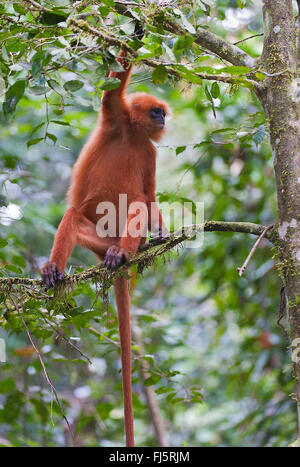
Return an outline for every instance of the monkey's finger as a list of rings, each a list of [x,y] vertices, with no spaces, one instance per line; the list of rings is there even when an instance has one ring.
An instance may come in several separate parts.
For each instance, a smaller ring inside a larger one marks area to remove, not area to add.
[[[64,279],[64,273],[61,273],[57,268],[57,279],[60,281]]]
[[[51,287],[51,276],[48,266],[44,267],[41,273],[42,277],[42,279],[44,283],[47,287]]]
[[[52,274],[49,270],[49,272],[45,274],[45,280],[47,287],[53,287],[55,285],[52,275]]]

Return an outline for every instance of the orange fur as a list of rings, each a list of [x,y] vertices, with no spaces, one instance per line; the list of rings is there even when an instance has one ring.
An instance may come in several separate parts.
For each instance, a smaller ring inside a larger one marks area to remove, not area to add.
[[[156,150],[151,140],[158,141],[164,133],[164,124],[148,115],[152,108],[160,108],[168,115],[167,104],[153,96],[142,93],[127,95],[126,90],[130,77],[131,69],[122,50],[117,58],[124,68],[124,72],[111,72],[109,76],[120,79],[120,85],[117,89],[104,92],[101,111],[97,125],[81,152],[73,170],[68,196],[70,208],[66,212],[59,226],[49,260],[41,269],[42,277],[47,286],[52,286],[62,279],[67,260],[76,243],[93,251],[100,260],[104,259],[107,267],[115,268],[127,260],[130,254],[136,252],[140,244],[145,241],[145,234],[134,238],[128,234],[128,224],[133,215],[128,215],[124,225],[119,225],[119,193],[127,194],[129,206],[132,202],[141,201],[148,207],[149,228],[151,224],[150,204],[155,202],[155,186]],[[128,281],[122,277],[114,282],[117,303],[121,350],[126,440],[126,446],[134,446],[131,386],[131,349]],[[101,216],[96,213],[97,205],[103,201],[112,202],[117,209],[117,235],[112,238],[102,238],[97,235],[96,224]],[[155,226],[165,233],[166,229],[157,205],[152,214]],[[146,223],[141,219],[141,224]]]

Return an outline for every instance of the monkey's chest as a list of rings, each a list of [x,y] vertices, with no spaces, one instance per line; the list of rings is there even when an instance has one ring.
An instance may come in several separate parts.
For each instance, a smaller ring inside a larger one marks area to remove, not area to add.
[[[92,179],[87,181],[84,192],[82,197],[83,201],[81,204],[80,210],[90,219],[95,223],[108,211],[127,216],[129,207],[133,202],[140,201],[147,202],[147,197],[145,191],[145,177],[143,171],[137,167],[126,165],[121,167],[111,167],[109,172],[105,173],[100,170],[97,177],[93,177]]]

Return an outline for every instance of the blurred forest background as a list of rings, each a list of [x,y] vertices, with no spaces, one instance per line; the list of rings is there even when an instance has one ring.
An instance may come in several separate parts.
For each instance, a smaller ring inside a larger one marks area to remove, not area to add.
[[[154,390],[171,446],[285,446],[296,431],[294,401],[289,397],[293,390],[287,340],[277,323],[281,283],[274,268],[271,244],[263,239],[242,278],[238,278],[237,267],[241,267],[256,238],[246,234],[206,233],[203,247],[199,249],[180,248],[139,275],[132,298],[134,369],[133,374],[136,445],[158,445],[140,374],[141,363],[147,361],[150,376],[145,383]],[[1,196],[0,225],[1,234],[0,269],[1,276],[39,277],[39,268],[48,257],[56,229],[66,209],[65,197],[72,166],[95,123],[100,106],[103,59],[94,52],[80,56],[52,75],[47,91],[40,75],[42,68],[68,60],[68,37],[55,37],[57,24],[38,29],[38,12],[29,13],[22,2],[3,2],[0,7],[0,44],[2,48],[0,79],[0,101],[3,106],[0,131]],[[166,100],[173,109],[166,136],[158,149],[157,188],[159,200],[186,199],[205,202],[205,220],[248,221],[270,226],[276,220],[276,197],[271,154],[264,115],[254,93],[249,89],[221,83],[213,88],[211,82],[191,85],[183,80],[153,83],[152,70],[142,65],[135,67],[129,90],[150,92]],[[76,436],[77,444],[84,446],[123,446],[123,409],[116,315],[113,293],[109,297],[109,303],[102,304],[96,284],[88,282],[79,285],[45,311],[33,298],[27,304],[28,326],[38,346]],[[5,296],[0,294],[0,337],[6,341],[6,363],[0,363],[0,444],[4,446],[71,446],[70,437],[42,370],[40,362],[31,346],[21,320],[6,307]],[[208,1],[197,3],[197,20],[233,43],[262,32],[261,4],[257,1],[225,0],[214,2]],[[11,112],[7,112],[7,82],[28,73],[29,66],[34,78]],[[96,264],[93,254],[76,247],[69,262],[71,272]],[[254,58],[261,53],[262,37],[256,36],[240,45]],[[128,18],[114,13],[111,25],[127,35],[133,26]],[[6,17],[36,23],[36,30],[23,34],[21,26],[17,30]],[[115,2],[107,1],[92,3],[105,20]],[[80,35],[79,51],[95,45],[90,36]],[[209,66],[212,59],[222,62],[200,50],[199,55],[202,65]],[[154,30],[145,35],[149,46],[158,43]],[[61,7],[69,2],[38,2]],[[142,335],[144,350],[135,339]],[[84,355],[79,354],[67,341],[76,345]],[[16,63],[5,69],[15,56]],[[111,57],[118,52],[110,48]]]

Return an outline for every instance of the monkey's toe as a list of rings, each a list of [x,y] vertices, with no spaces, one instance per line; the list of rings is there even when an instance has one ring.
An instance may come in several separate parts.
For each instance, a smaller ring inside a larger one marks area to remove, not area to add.
[[[41,269],[41,273],[42,279],[44,283],[47,287],[54,287],[56,283],[62,280],[64,276],[65,275],[61,272],[60,272],[55,262],[51,262],[49,261],[43,265]]]
[[[104,265],[109,269],[114,269],[120,266],[125,263],[128,259],[128,255],[127,251],[123,248],[113,245],[107,250],[106,255],[104,261]]]

